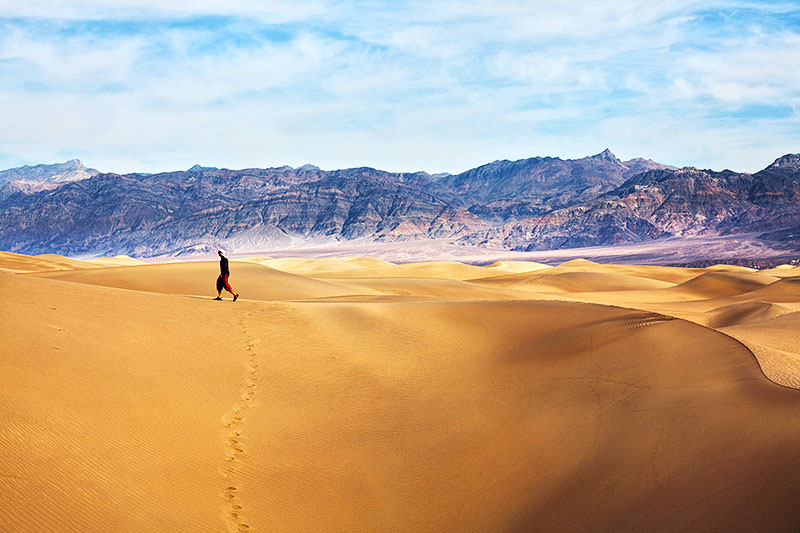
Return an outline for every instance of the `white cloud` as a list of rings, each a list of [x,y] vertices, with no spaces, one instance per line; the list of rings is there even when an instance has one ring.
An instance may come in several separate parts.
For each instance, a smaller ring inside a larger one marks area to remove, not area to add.
[[[64,86],[77,85],[84,86],[88,83],[114,83],[126,81],[131,74],[132,66],[139,56],[146,43],[142,37],[130,37],[113,41],[99,41],[83,36],[65,40],[44,39],[40,36],[19,28],[13,28],[0,38],[0,61],[24,64],[26,69],[34,69],[26,73],[26,78]]]
[[[236,167],[312,163],[328,168],[363,164],[394,169],[459,170],[494,159],[550,155],[577,157],[609,148],[626,157],[649,156],[670,163],[756,169],[743,158],[781,155],[797,139],[799,118],[720,120],[719,116],[745,105],[800,105],[800,28],[772,29],[755,18],[736,23],[735,30],[708,26],[699,11],[729,12],[732,5],[763,13],[791,9],[792,5],[672,0],[645,2],[554,0],[530,2],[463,1],[361,2],[173,2],[166,4],[129,0],[0,2],[0,104],[0,144],[7,155],[0,166],[48,161],[74,154],[105,170],[148,171],[189,166],[195,162]],[[40,17],[48,20],[18,20],[13,17]],[[751,133],[755,123],[761,129],[756,139]],[[218,15],[220,21],[193,20]]]
[[[172,0],[168,2],[154,2],[150,0],[26,0],[22,2],[11,0],[0,0],[0,13],[9,18],[28,17],[62,20],[121,20],[151,18],[175,18],[205,16],[235,16],[251,18],[271,23],[282,23],[306,20],[311,17],[324,15],[329,9],[324,1],[305,0],[301,2],[294,2],[290,0],[238,0],[234,2],[220,2],[216,0]]]

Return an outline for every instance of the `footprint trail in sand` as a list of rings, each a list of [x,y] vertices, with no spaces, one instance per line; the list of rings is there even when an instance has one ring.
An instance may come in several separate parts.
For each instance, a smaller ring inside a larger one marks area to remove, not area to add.
[[[237,532],[252,531],[251,526],[245,522],[245,511],[240,496],[236,493],[239,489],[237,482],[242,460],[246,453],[243,434],[246,422],[246,413],[253,405],[258,386],[259,370],[256,347],[260,340],[253,337],[249,332],[246,325],[246,318],[252,318],[252,313],[238,321],[245,338],[247,358],[244,364],[245,369],[240,400],[233,404],[230,411],[223,419],[223,447],[225,451],[225,465],[222,472],[226,485],[221,493],[224,499],[225,518],[229,531]]]

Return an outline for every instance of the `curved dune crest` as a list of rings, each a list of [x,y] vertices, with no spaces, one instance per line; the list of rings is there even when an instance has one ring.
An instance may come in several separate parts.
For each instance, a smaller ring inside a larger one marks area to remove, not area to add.
[[[702,274],[690,280],[676,286],[675,290],[707,299],[712,298],[723,298],[742,294],[762,288],[778,280],[769,275],[739,272],[719,271],[710,271]]]
[[[708,325],[713,328],[718,328],[750,322],[757,320],[769,318],[780,314],[773,304],[760,301],[747,301],[747,302],[731,304],[714,309],[709,312],[710,316]]]
[[[517,273],[530,272],[552,268],[550,265],[529,261],[497,261],[485,267],[488,269],[494,269],[510,273]]]

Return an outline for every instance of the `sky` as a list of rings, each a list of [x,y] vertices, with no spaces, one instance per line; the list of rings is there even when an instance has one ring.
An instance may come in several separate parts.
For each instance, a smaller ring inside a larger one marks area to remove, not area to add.
[[[800,152],[800,1],[594,0],[463,1],[291,0],[222,2],[209,0],[150,2],[138,0],[0,0],[0,168],[78,159],[103,172],[152,172],[185,169],[195,164],[231,168],[315,165],[327,169],[367,166],[393,171],[459,172],[496,160],[545,156],[579,158],[609,149],[622,160],[641,156],[671,165],[754,172],[783,154]]]

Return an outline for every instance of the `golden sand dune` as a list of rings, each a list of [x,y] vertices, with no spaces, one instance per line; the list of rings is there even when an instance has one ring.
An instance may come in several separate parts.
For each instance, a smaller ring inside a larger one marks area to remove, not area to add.
[[[87,263],[93,264],[101,267],[122,266],[129,266],[142,265],[146,264],[145,262],[125,255],[119,255],[111,257],[101,257],[85,261]]]
[[[275,269],[295,274],[318,278],[339,278],[356,279],[383,278],[438,279],[463,281],[478,278],[502,275],[510,273],[530,272],[552,268],[539,263],[524,261],[498,261],[486,267],[480,267],[454,262],[444,262],[444,261],[397,264],[382,260],[368,257],[355,257],[349,258],[327,257],[318,259],[308,258],[283,258],[258,262]],[[253,260],[247,257],[248,262]]]
[[[746,302],[729,304],[708,311],[709,318],[706,323],[713,328],[718,328],[761,320],[782,314],[780,308],[773,304],[762,301],[744,301]]]
[[[800,275],[800,266],[788,265],[790,264],[783,264],[770,269],[762,271],[763,272],[774,276],[781,277],[791,277]]]
[[[500,271],[512,273],[530,272],[552,268],[548,265],[530,261],[498,261],[486,266],[490,270],[494,269]]]
[[[218,266],[216,262],[158,264],[135,267],[123,267],[100,269],[90,271],[80,270],[65,272],[43,272],[34,275],[52,279],[127,289],[169,294],[201,295],[214,293]],[[263,300],[276,300],[339,296],[352,294],[347,288],[338,286],[330,282],[306,278],[272,269],[260,264],[245,263],[236,266],[236,275],[231,281],[233,288],[240,292],[245,292],[248,298]],[[367,290],[366,294],[373,294]]]
[[[732,272],[717,272],[707,272],[698,276],[675,287],[676,291],[686,293],[699,299],[722,298],[745,293],[764,287],[777,280],[777,278],[763,274]]]
[[[102,257],[84,261],[80,261],[54,254],[43,254],[34,257],[6,252],[0,252],[0,270],[15,273],[22,273],[56,271],[65,271],[107,267],[141,265],[147,264],[140,260],[123,255],[111,257]]]
[[[523,288],[537,292],[550,293],[596,292],[630,290],[647,290],[673,287],[672,283],[637,276],[613,273],[558,270],[554,268],[549,270],[526,273],[497,276],[473,281],[479,283],[494,286],[519,289]]]
[[[267,267],[271,260],[231,261],[231,282],[243,298],[214,302],[217,262],[83,268],[58,260],[2,254],[0,314],[0,531],[575,531],[797,531],[800,519],[800,390],[800,375],[800,277],[718,268],[696,270],[595,264],[578,261],[537,272],[453,264],[392,265],[365,260],[338,263],[327,260],[277,263],[287,271]]]
[[[269,260],[263,263],[275,269],[298,274],[308,275],[341,277],[356,272],[362,272],[379,271],[383,269],[396,267],[393,263],[378,259],[366,257],[356,257],[348,258],[331,257],[318,259],[298,258],[282,258]]]
[[[50,271],[83,269],[94,268],[95,265],[83,261],[79,261],[53,254],[48,254],[36,256],[30,256],[5,252],[0,252],[0,271],[19,273]]]
[[[632,276],[641,278],[658,280],[678,284],[694,278],[706,271],[700,271],[696,269],[671,267],[667,268],[657,266],[635,265],[598,264],[586,260],[572,260],[554,267],[545,273],[554,274],[578,272],[589,272],[595,274],[615,274]]]

